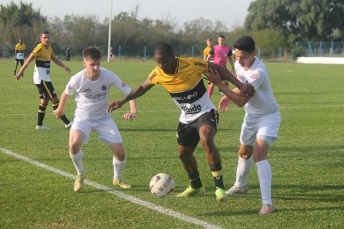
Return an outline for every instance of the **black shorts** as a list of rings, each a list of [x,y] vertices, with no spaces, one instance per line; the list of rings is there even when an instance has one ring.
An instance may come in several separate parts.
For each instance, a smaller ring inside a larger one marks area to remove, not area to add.
[[[24,59],[16,59],[16,63],[20,62],[21,66],[23,65],[24,61]]]
[[[56,94],[54,88],[51,82],[48,82],[43,80],[42,79],[41,84],[36,84],[36,85],[38,89],[40,98],[43,99],[50,99],[58,96]]]
[[[192,123],[186,124],[179,122],[178,128],[177,131],[177,141],[179,145],[185,146],[193,148],[196,148],[200,140],[199,131],[200,128],[205,125],[209,125],[213,127],[216,132],[219,119],[219,115],[217,111],[213,109],[209,112],[202,115],[196,120]]]

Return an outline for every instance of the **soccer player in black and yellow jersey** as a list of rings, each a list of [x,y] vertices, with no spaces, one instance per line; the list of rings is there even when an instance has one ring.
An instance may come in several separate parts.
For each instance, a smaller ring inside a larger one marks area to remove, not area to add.
[[[52,103],[53,109],[56,110],[59,104],[59,100],[56,94],[50,78],[50,62],[52,59],[54,63],[63,68],[70,73],[70,69],[66,66],[55,56],[51,47],[49,44],[50,40],[50,35],[48,31],[42,31],[40,38],[41,43],[37,45],[23,65],[18,73],[13,77],[18,81],[29,64],[35,59],[34,82],[38,89],[40,98],[40,103],[38,111],[38,119],[36,129],[50,129],[42,124],[45,116],[46,108],[50,100]],[[64,114],[61,119],[64,123],[66,128],[71,128],[71,123]]]
[[[18,44],[16,44],[15,49],[15,64],[14,75],[16,75],[17,65],[18,67],[18,63],[19,61],[22,67],[24,63],[24,54],[27,53],[26,45],[23,42],[21,37]]]
[[[123,104],[144,94],[156,84],[162,84],[169,93],[176,104],[181,110],[177,132],[177,141],[179,145],[179,157],[183,165],[191,184],[185,191],[177,195],[177,197],[186,197],[204,193],[205,191],[200,178],[196,159],[193,153],[200,140],[206,152],[207,161],[214,178],[216,201],[227,201],[227,195],[225,194],[223,181],[221,160],[219,152],[214,143],[214,137],[216,133],[219,116],[215,107],[209,98],[202,78],[202,73],[210,68],[218,70],[223,78],[227,79],[240,89],[242,94],[246,96],[254,94],[254,89],[251,85],[242,83],[238,80],[224,67],[203,60],[198,58],[181,58],[175,57],[172,47],[166,43],[159,43],[155,49],[155,59],[158,65],[149,75],[148,79],[142,84],[136,87],[125,97],[122,100],[111,102],[108,108],[108,112],[120,108]]]

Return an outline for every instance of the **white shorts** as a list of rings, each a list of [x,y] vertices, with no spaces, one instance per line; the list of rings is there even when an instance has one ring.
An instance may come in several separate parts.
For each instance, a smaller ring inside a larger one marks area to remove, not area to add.
[[[95,130],[99,135],[99,139],[106,143],[110,145],[114,143],[119,143],[123,142],[120,134],[116,124],[115,123],[113,119],[109,119],[99,122],[94,122],[86,120],[79,120],[75,119],[73,122],[71,129],[76,129],[81,131],[85,134],[85,138],[83,141],[84,144],[88,143],[89,138],[91,130]]]
[[[281,121],[281,117],[280,113],[272,113],[274,114],[270,114],[262,116],[260,120],[255,123],[248,123],[244,122],[241,129],[240,140],[240,141],[243,145],[247,145],[254,146],[256,139],[261,139],[266,141],[269,145],[274,141],[278,139],[278,137],[277,133],[279,129]]]

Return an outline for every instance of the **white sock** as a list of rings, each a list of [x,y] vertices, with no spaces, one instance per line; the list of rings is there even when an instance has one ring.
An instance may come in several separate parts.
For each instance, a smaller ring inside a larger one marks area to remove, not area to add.
[[[80,151],[76,154],[71,154],[71,152],[69,152],[70,156],[77,171],[77,174],[80,175],[85,175],[85,173],[82,160],[83,154],[83,152],[81,148]]]
[[[120,161],[118,160],[114,158],[116,157],[113,157],[113,161],[114,173],[114,180],[120,180],[122,177],[122,173],[124,169],[126,163],[126,159],[122,160],[124,161]]]
[[[237,187],[241,187],[245,186],[247,182],[247,178],[249,173],[252,168],[253,164],[253,156],[246,160],[242,158],[239,156],[238,164],[237,169],[235,186]]]
[[[271,194],[271,185],[272,175],[271,168],[267,160],[264,160],[256,163],[260,185],[262,200],[262,204],[267,203],[272,205]]]

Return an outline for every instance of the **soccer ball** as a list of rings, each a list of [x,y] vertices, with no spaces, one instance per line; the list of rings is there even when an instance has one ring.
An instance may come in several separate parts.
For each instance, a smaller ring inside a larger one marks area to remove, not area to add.
[[[160,174],[157,174],[151,179],[150,184],[150,190],[153,195],[156,196],[160,198],[164,198],[174,191],[175,185],[175,183],[171,176],[167,175],[169,174],[162,173],[158,173]]]

